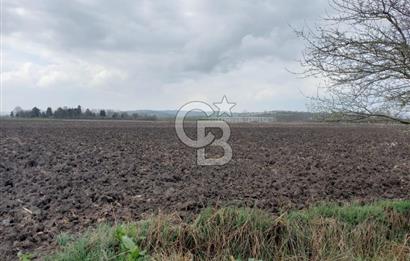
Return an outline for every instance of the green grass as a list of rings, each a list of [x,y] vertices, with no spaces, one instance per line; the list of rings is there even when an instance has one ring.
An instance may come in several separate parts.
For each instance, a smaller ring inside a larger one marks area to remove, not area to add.
[[[77,260],[238,260],[310,260],[410,260],[410,201],[381,201],[365,205],[355,203],[341,205],[334,203],[322,203],[304,210],[285,212],[275,217],[270,214],[258,209],[228,207],[218,209],[206,208],[192,222],[185,222],[175,215],[158,215],[146,220],[117,226],[101,225],[78,236],[62,234],[56,239],[60,246],[54,254],[46,258],[46,260],[66,261]]]
[[[321,203],[316,206],[303,211],[294,211],[289,214],[289,219],[306,219],[308,220],[316,217],[333,218],[349,224],[356,225],[361,223],[368,219],[378,221],[386,221],[389,208],[390,209],[398,213],[406,215],[410,213],[410,201],[380,201],[374,203],[365,205],[356,203],[354,203],[347,205],[339,205],[335,203]]]

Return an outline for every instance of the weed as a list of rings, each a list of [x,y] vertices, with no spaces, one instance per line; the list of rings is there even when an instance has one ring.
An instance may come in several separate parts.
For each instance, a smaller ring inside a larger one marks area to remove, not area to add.
[[[24,254],[20,252],[19,252],[17,256],[18,256],[19,260],[20,261],[31,261],[33,256],[32,255],[28,253]]]

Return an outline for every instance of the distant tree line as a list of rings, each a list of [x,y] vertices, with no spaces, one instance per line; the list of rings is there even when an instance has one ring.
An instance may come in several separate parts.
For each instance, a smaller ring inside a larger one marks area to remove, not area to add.
[[[154,115],[143,115],[136,113],[130,114],[126,112],[118,112],[110,110],[91,110],[87,108],[84,112],[79,104],[76,108],[61,107],[57,108],[54,112],[50,106],[44,111],[43,111],[36,107],[34,107],[30,110],[24,110],[19,107],[17,107],[10,113],[10,117],[15,118],[45,118],[68,119],[110,119],[126,119],[149,120],[157,120],[157,117]]]

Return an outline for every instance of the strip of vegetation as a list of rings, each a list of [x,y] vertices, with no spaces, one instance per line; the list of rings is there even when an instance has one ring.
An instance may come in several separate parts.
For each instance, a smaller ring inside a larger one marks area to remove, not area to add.
[[[185,222],[174,215],[159,215],[139,222],[114,226],[102,225],[79,236],[62,234],[57,238],[60,248],[56,253],[46,259],[59,261],[80,260],[228,260],[410,260],[410,201],[382,201],[365,205],[355,204],[341,205],[333,203],[323,203],[305,210],[285,212],[277,218],[259,209],[239,208],[204,209],[192,222]]]
[[[144,113],[145,114],[123,112],[110,110],[91,110],[87,108],[84,112],[79,104],[76,108],[62,107],[58,107],[54,112],[50,106],[45,111],[41,111],[38,107],[34,107],[30,110],[24,110],[20,107],[16,107],[10,114],[10,118],[30,118],[53,119],[110,119],[143,120],[152,121],[157,120],[157,116]]]

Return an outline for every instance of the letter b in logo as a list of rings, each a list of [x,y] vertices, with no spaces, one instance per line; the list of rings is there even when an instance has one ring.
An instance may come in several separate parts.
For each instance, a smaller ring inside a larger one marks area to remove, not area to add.
[[[209,117],[215,112],[212,107],[206,103],[198,101],[196,102],[191,102],[184,105],[178,112],[175,122],[175,127],[178,138],[185,144],[190,147],[197,149],[197,165],[223,165],[229,162],[232,157],[232,150],[230,146],[227,142],[230,136],[230,127],[225,121],[219,120],[200,120],[196,121],[197,133],[197,140],[192,139],[186,135],[183,124],[185,118],[189,111],[198,110],[204,113]],[[206,158],[205,147],[208,146],[220,146],[224,151],[223,157],[218,158]],[[217,139],[212,133],[206,133],[206,128],[217,128],[222,130],[222,137]]]

